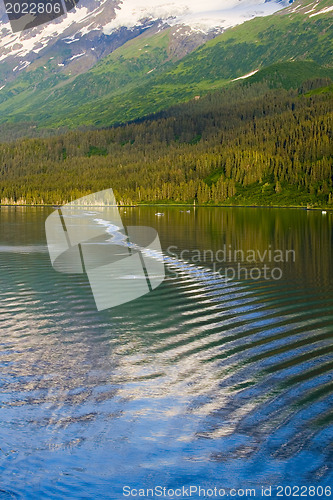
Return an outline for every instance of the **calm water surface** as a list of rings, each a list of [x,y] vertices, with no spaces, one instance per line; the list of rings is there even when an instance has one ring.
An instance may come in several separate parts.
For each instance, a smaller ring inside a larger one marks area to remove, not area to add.
[[[203,487],[248,488],[275,485],[332,485],[333,383],[332,375],[333,291],[333,214],[290,209],[199,208],[188,213],[178,208],[163,208],[164,216],[154,215],[160,208],[146,207],[121,210],[125,225],[147,225],[158,229],[164,253],[180,255],[192,265],[167,269],[167,278],[161,286],[148,295],[113,309],[97,312],[87,279],[81,275],[71,276],[56,273],[51,266],[46,246],[44,222],[53,209],[1,207],[0,212],[0,449],[0,498],[45,499],[121,499],[123,485],[146,488],[162,485],[171,488],[194,484]],[[296,259],[272,265],[267,253],[264,262],[244,263],[240,251],[235,261],[218,263],[218,268],[237,267],[237,258],[244,269],[242,277],[229,281],[214,273],[214,262],[204,257],[224,248],[261,251],[294,249]],[[246,279],[245,271],[264,264],[281,269],[282,279]]]

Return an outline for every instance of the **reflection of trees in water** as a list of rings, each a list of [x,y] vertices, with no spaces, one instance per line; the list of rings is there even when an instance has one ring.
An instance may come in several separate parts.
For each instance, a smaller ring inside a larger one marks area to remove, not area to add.
[[[296,255],[295,262],[276,263],[288,277],[315,287],[328,286],[332,280],[333,266],[332,244],[333,240],[333,216],[329,213],[323,216],[320,212],[297,209],[225,208],[212,208],[200,207],[188,213],[180,207],[170,207],[163,209],[165,216],[156,221],[154,207],[127,208],[120,213],[128,225],[133,224],[154,226],[159,231],[164,251],[171,245],[176,245],[179,252],[184,249],[211,250],[215,253],[226,245],[226,249],[247,251],[253,250],[262,254],[269,249],[294,250]],[[44,221],[53,208],[1,207],[0,216],[2,240],[9,244],[12,238],[16,244],[35,244],[39,241],[45,244]],[[19,234],[12,229],[20,225]]]
[[[139,213],[149,214],[150,223],[159,229],[164,250],[170,245],[176,245],[179,249],[179,253],[183,249],[197,249],[202,252],[206,249],[211,249],[216,252],[225,246],[233,250],[242,249],[246,255],[247,250],[259,251],[263,255],[266,250],[291,250],[295,250],[295,262],[277,263],[287,275],[289,279],[293,279],[300,283],[307,283],[312,286],[329,286],[332,280],[333,269],[332,248],[333,220],[330,214],[324,215],[316,211],[284,209],[236,208],[202,208],[195,209],[190,215],[177,208],[167,209],[166,214],[157,227],[153,209],[138,208]]]

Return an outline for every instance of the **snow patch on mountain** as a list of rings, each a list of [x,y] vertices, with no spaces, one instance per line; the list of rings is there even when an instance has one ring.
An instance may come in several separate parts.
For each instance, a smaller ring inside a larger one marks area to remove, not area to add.
[[[333,6],[332,6],[325,8],[315,13],[310,15],[309,17],[311,18],[312,17],[326,13],[333,11]]]
[[[260,70],[256,69],[258,70],[251,71],[251,72],[244,75],[240,77],[234,79],[231,81],[236,81],[248,78],[252,76],[258,72]]]
[[[130,28],[138,25],[143,20],[156,20],[160,19],[166,21],[170,26],[179,25],[188,25],[193,29],[205,32],[218,28],[227,28],[241,23],[254,17],[270,15],[290,4],[289,0],[273,0],[269,1],[261,0],[207,0],[203,3],[202,0],[184,0],[180,2],[171,1],[166,3],[160,3],[155,0],[121,0],[116,9],[116,18],[104,26],[104,33],[109,34],[116,29],[124,26]]]
[[[86,18],[88,11],[86,7],[81,7],[63,17],[60,23],[49,23],[44,25],[42,30],[38,31],[38,29],[31,30],[21,33],[12,33],[10,27],[9,22],[2,26],[2,34],[0,47],[4,48],[3,52],[0,56],[0,61],[7,58],[7,55],[24,57],[31,51],[37,53],[48,45],[49,40],[60,35],[73,24],[81,22]]]

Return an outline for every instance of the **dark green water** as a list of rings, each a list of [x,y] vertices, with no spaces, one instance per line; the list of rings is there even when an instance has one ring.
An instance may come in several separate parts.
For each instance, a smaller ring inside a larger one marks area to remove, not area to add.
[[[55,272],[50,264],[43,225],[53,209],[0,207],[0,384],[1,388],[0,411],[0,498],[49,499],[121,499],[125,485],[135,488],[153,488],[159,485],[172,489],[194,485],[204,488],[256,488],[259,498],[262,486],[273,486],[272,498],[277,498],[277,485],[326,487],[332,483],[333,382],[332,378],[333,288],[333,214],[291,209],[199,208],[188,213],[180,208],[129,208],[120,210],[124,224],[152,226],[158,230],[165,255],[180,264],[166,269],[167,278],[156,290],[136,300],[113,309],[97,312],[86,276],[69,276]],[[275,270],[275,278],[266,279],[261,272],[264,265]],[[226,280],[225,273],[237,272],[239,263],[242,270],[234,279]],[[273,251],[279,251],[281,263],[272,260]],[[245,257],[255,252],[257,262],[248,262]],[[208,498],[197,493],[192,498]]]

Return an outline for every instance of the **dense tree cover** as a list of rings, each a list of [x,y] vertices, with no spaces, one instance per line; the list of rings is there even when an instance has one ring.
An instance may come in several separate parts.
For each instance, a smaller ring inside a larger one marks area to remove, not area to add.
[[[42,203],[61,204],[89,193],[112,187],[120,204],[160,202],[227,204],[234,203],[301,205],[333,205],[332,164],[332,89],[327,81],[304,84],[301,90],[270,89],[265,83],[235,86],[173,108],[135,123],[108,129],[82,132],[71,132],[55,137],[28,139],[0,144],[0,197],[2,203],[35,204]],[[309,89],[326,86],[322,91]]]

